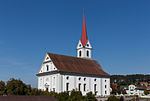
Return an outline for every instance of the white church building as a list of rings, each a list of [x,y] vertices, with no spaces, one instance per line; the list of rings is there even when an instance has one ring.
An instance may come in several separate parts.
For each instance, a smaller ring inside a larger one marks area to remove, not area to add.
[[[86,26],[85,21],[85,17],[83,13],[83,20],[82,33],[81,40],[79,40],[79,42],[77,46],[77,57],[68,56],[64,55],[55,54],[51,53],[46,53],[46,56],[45,56],[39,71],[36,75],[38,76],[38,89],[52,91],[59,93],[62,92],[67,91],[69,92],[73,90],[73,89],[81,91],[83,95],[86,95],[86,93],[91,92],[96,95],[101,96],[106,96],[110,95],[110,75],[103,71],[102,67],[100,65],[96,60],[92,60],[91,51],[92,51],[92,47],[88,39],[87,34]]]

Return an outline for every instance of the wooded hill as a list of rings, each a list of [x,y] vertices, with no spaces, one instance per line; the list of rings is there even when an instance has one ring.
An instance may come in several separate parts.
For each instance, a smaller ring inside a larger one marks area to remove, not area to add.
[[[111,75],[110,80],[111,83],[117,83],[119,85],[125,85],[136,84],[140,82],[146,82],[150,83],[150,75],[136,74],[132,75]]]

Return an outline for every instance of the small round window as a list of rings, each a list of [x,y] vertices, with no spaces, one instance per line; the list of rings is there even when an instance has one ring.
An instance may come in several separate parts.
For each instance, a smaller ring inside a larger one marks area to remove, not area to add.
[[[66,79],[68,80],[69,78],[67,75]]]

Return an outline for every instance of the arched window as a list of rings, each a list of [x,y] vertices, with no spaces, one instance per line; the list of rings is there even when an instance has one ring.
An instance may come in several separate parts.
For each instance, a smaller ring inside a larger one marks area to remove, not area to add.
[[[49,67],[50,66],[46,65],[47,69],[47,71],[49,71]]]
[[[105,94],[107,94],[107,91],[105,91]]]
[[[96,90],[97,86],[98,85],[94,84],[94,91],[96,96],[97,90],[97,88]]]
[[[79,51],[79,55],[81,58],[81,51]]]
[[[86,91],[86,84],[84,84],[84,91]]]
[[[81,83],[79,83],[78,86],[79,92],[81,88]]]
[[[89,51],[87,49],[87,57],[89,57]]]
[[[80,43],[79,47],[83,46],[81,45]]]
[[[66,83],[66,91],[69,91],[69,83]]]

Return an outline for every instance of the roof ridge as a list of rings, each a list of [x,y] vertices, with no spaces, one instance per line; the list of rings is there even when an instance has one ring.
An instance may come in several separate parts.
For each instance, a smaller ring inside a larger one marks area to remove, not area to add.
[[[52,53],[47,52],[47,54],[50,54],[63,56],[75,58],[80,59],[87,60],[98,61],[96,60],[95,60],[84,58],[77,57],[65,55],[58,54]]]

